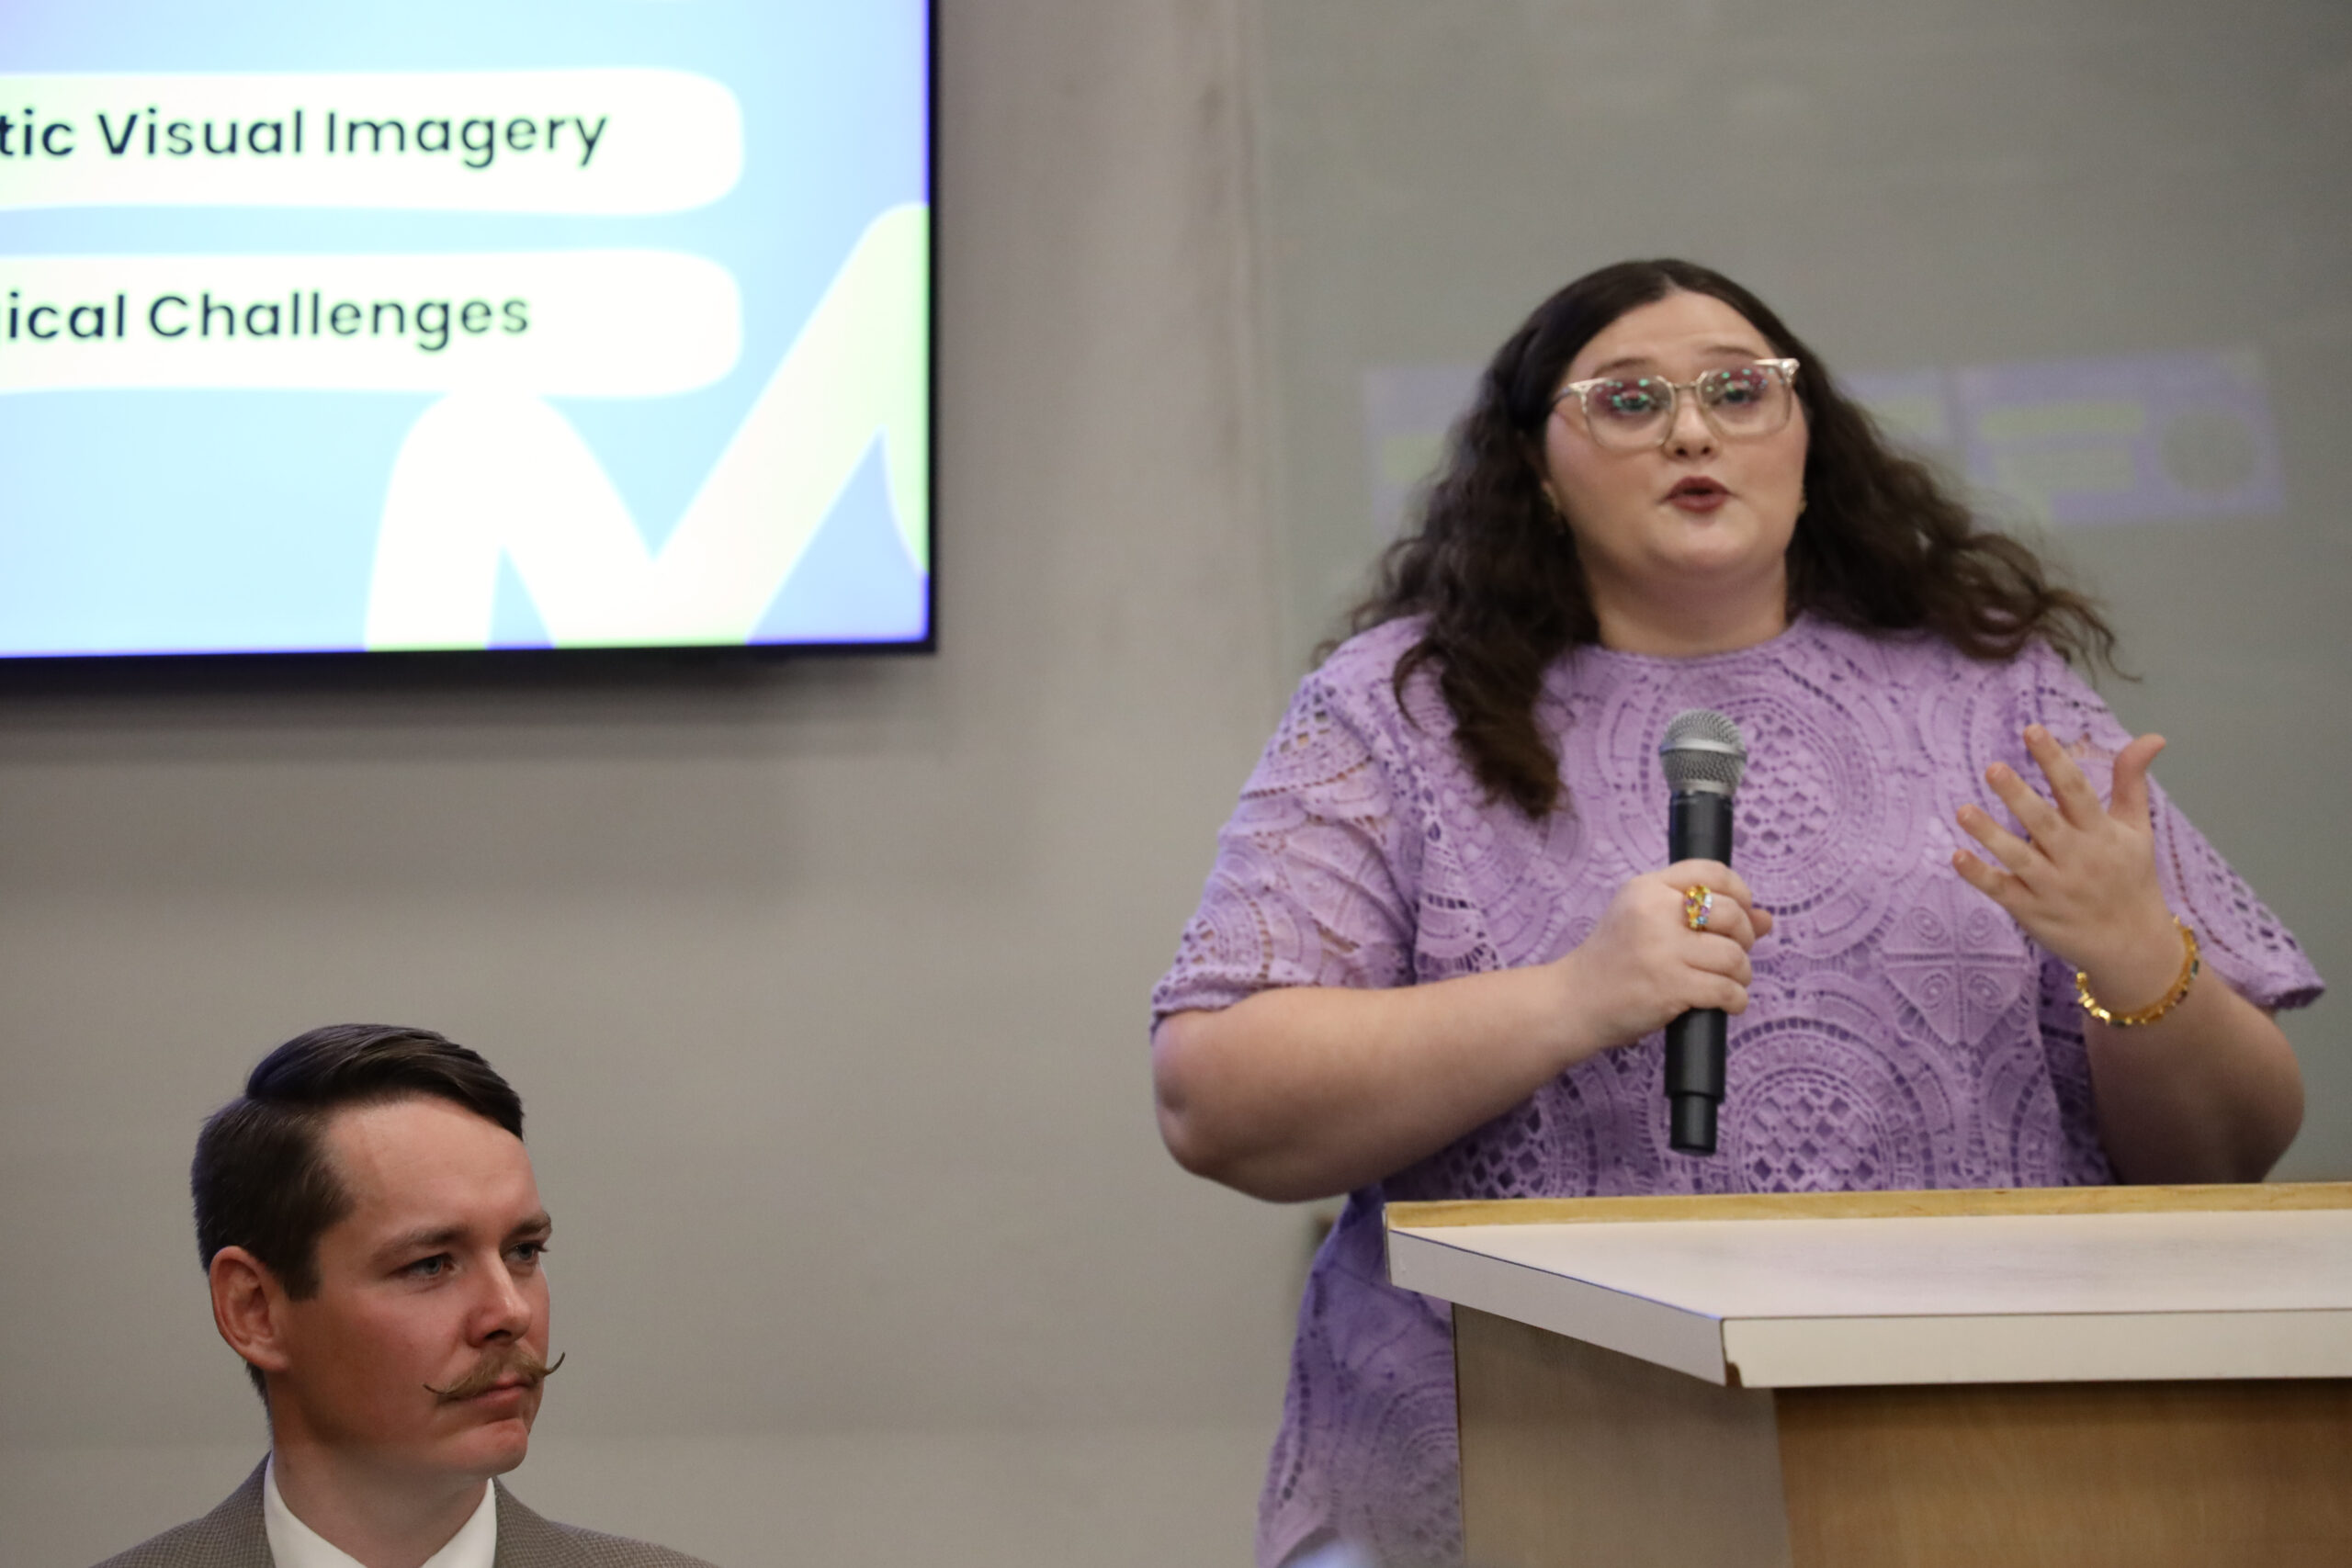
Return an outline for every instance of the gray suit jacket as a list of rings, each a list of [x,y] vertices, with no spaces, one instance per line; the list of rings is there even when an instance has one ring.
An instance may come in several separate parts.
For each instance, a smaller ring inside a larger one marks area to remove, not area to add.
[[[521,1504],[502,1484],[498,1485],[496,1568],[712,1568],[700,1560],[654,1545],[550,1522]],[[170,1530],[107,1561],[98,1568],[274,1568],[263,1512],[264,1469],[258,1466],[246,1481],[209,1515]]]

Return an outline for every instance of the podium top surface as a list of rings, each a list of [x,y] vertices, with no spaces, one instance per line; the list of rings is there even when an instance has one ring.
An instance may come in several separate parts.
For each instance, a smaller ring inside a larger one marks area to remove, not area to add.
[[[1518,1320],[1716,1382],[1766,1387],[1910,1383],[2352,1376],[2352,1185],[2299,1188],[2120,1190],[2113,1192],[1832,1195],[1821,1199],[1606,1200],[1579,1203],[1394,1205],[1390,1216],[1390,1273],[1399,1286]]]

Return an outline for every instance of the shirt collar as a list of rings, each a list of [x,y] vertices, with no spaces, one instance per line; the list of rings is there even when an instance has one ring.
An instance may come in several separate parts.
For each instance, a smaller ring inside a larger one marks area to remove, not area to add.
[[[266,1537],[275,1568],[367,1568],[364,1564],[322,1538],[291,1512],[276,1483],[274,1455],[265,1467],[264,1510]],[[494,1568],[497,1530],[494,1484],[484,1483],[482,1501],[456,1533],[422,1568]]]

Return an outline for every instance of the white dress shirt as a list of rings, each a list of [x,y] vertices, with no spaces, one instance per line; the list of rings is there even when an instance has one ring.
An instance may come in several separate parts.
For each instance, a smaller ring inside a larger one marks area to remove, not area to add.
[[[274,1455],[266,1467],[263,1504],[267,1541],[276,1568],[367,1568],[358,1561],[323,1539],[291,1512],[276,1483]],[[424,1568],[494,1568],[497,1535],[494,1485],[485,1481],[481,1502],[452,1538],[421,1566]]]

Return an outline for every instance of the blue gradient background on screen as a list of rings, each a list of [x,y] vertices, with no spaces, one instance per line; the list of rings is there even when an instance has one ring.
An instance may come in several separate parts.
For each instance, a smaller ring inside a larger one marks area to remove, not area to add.
[[[656,552],[866,225],[888,207],[929,201],[928,13],[922,0],[720,5],[696,0],[419,0],[395,7],[261,2],[204,15],[182,4],[10,5],[0,73],[374,72],[660,66],[700,73],[729,87],[743,109],[742,179],[720,200],[682,214],[615,218],[277,208],[73,208],[0,212],[0,255],[444,253],[637,247],[691,252],[731,270],[743,298],[742,353],[724,379],[666,398],[548,399],[587,440]],[[328,391],[76,390],[0,396],[0,653],[351,649],[359,647],[386,482],[404,434],[438,394]],[[891,524],[872,454],[762,622],[758,641],[913,641],[928,635],[926,583],[902,553],[880,548]],[[503,571],[494,642],[541,641],[527,598]]]

